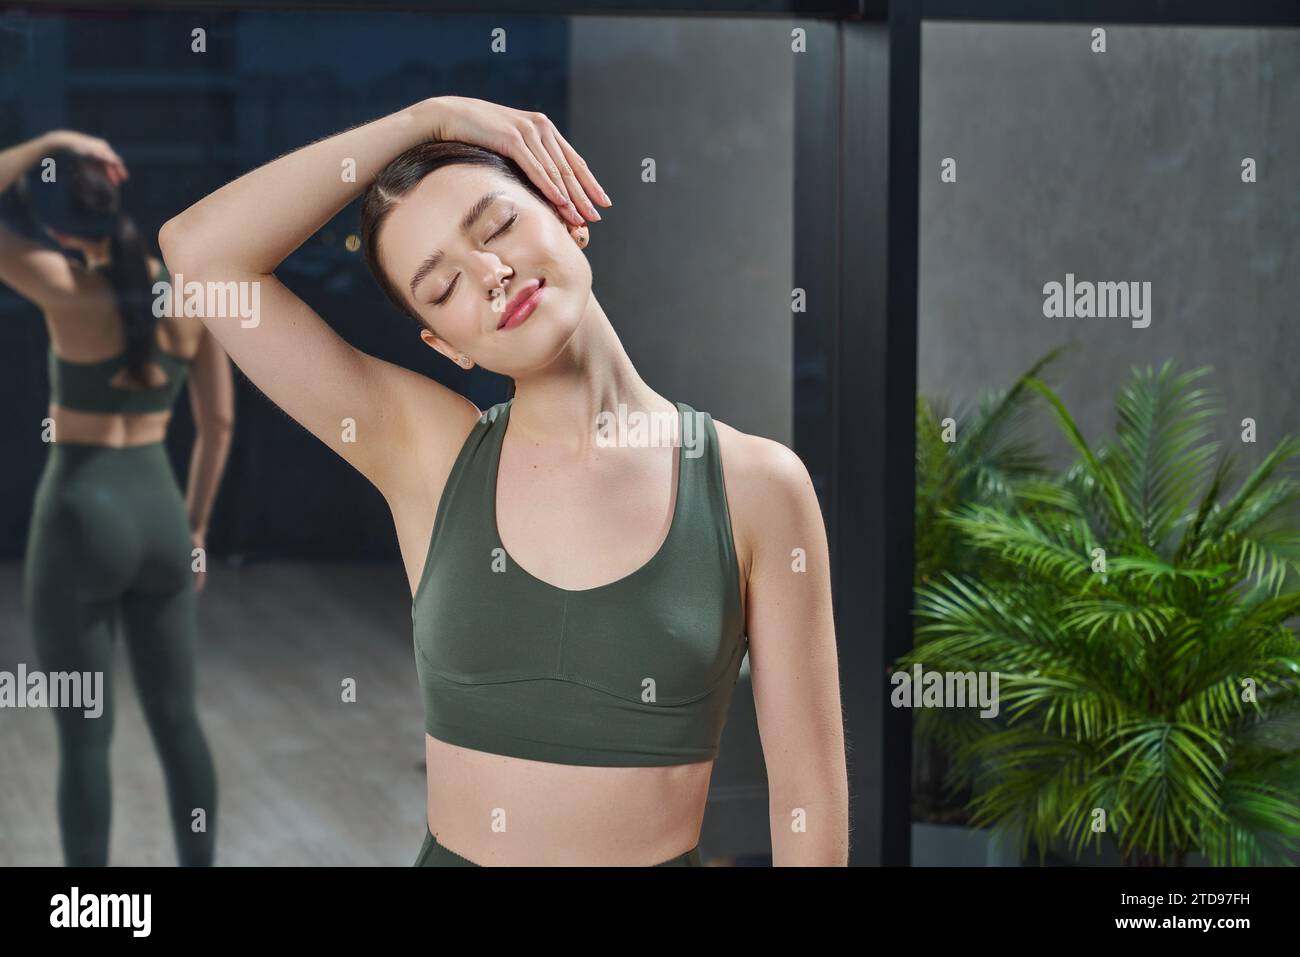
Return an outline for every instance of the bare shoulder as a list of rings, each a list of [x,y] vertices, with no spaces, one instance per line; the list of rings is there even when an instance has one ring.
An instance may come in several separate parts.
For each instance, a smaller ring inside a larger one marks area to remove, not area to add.
[[[793,532],[820,519],[820,508],[811,478],[801,458],[784,444],[765,437],[742,432],[714,418],[722,461],[728,504],[737,543],[748,569],[761,535],[775,528],[785,527]]]
[[[728,480],[734,475],[741,483],[783,486],[787,492],[796,491],[806,483],[808,490],[812,489],[811,479],[801,458],[792,450],[783,444],[766,437],[742,432],[722,421],[713,419]]]

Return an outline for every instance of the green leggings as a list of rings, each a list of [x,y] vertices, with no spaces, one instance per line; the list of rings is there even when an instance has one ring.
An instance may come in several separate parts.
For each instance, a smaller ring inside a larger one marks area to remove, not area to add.
[[[474,867],[479,865],[457,854],[439,843],[426,826],[426,835],[422,846],[413,866],[420,867],[452,866],[461,867]],[[673,866],[702,866],[701,856],[698,845],[679,856],[654,866],[662,867]]]
[[[111,808],[109,759],[113,720],[113,659],[118,627],[125,639],[137,693],[163,768],[179,862],[185,866],[212,864],[215,835],[215,770],[196,710],[196,606],[189,525],[182,497],[162,443],[122,448],[61,443],[52,445],[35,497],[24,567],[24,598],[41,670],[103,673],[103,713],[88,718],[81,708],[52,708],[60,747],[57,800],[65,863],[70,866],[107,865]]]

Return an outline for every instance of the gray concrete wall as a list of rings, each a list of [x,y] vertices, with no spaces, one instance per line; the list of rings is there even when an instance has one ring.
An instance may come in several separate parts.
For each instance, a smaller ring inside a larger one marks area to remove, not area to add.
[[[1212,364],[1225,411],[1217,438],[1234,443],[1243,464],[1254,463],[1286,432],[1300,432],[1300,379],[1294,370],[1300,346],[1300,31],[1220,28],[1107,27],[1107,52],[1091,52],[1091,25],[1001,25],[930,23],[922,28],[919,390],[968,400],[988,385],[1003,387],[1050,347],[1071,342],[1075,353],[1062,363],[1059,390],[1090,442],[1114,432],[1114,393],[1132,367],[1174,359],[1183,367]],[[1070,272],[1079,280],[1138,280],[1152,283],[1152,319],[1144,330],[1120,319],[1044,318],[1042,287]],[[1243,448],[1238,432],[1244,416],[1257,420],[1259,445]],[[957,159],[957,183],[940,182],[940,163],[946,156]],[[1258,182],[1242,183],[1241,160],[1255,158]]]
[[[603,222],[594,225],[589,249],[594,290],[642,377],[662,395],[688,402],[739,429],[792,443],[792,318],[789,307],[793,258],[793,62],[788,21],[694,18],[582,17],[571,20],[569,128],[564,134],[589,163],[616,202]],[[657,183],[641,182],[642,160],[656,159]]]

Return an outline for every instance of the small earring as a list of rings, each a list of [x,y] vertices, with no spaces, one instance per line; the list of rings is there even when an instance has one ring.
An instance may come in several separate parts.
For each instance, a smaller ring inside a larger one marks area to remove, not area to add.
[[[589,241],[589,233],[586,226],[576,227],[571,229],[571,235],[580,248],[585,248]]]
[[[471,363],[467,356],[462,354],[457,356],[457,363],[466,369],[470,368]]]

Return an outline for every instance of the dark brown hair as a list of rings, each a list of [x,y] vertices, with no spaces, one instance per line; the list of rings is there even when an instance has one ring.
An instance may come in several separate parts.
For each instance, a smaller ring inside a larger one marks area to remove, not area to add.
[[[430,141],[409,149],[391,161],[377,177],[364,194],[360,218],[361,245],[365,259],[375,279],[391,303],[421,326],[437,332],[408,306],[406,299],[392,284],[378,258],[378,233],[389,213],[401,199],[431,173],[444,167],[460,164],[479,166],[492,170],[528,189],[563,222],[554,202],[533,183],[513,159],[474,145],[458,141]],[[511,378],[508,397],[514,397],[514,383]]]
[[[58,232],[89,240],[110,239],[109,261],[103,272],[113,291],[117,310],[124,327],[126,367],[129,375],[142,384],[146,383],[146,366],[151,354],[158,317],[153,312],[152,284],[145,241],[132,219],[121,206],[121,189],[109,178],[107,167],[98,159],[61,151],[55,158],[55,169],[61,174],[53,182],[36,185],[20,183],[20,196],[35,227],[47,226]]]

